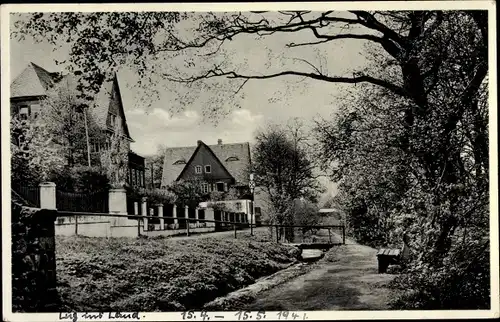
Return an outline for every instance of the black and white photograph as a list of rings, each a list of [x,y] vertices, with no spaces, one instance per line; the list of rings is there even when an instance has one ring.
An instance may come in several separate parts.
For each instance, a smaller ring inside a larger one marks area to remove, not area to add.
[[[375,2],[148,4],[2,4],[2,250],[3,313],[5,321],[226,321],[463,317],[499,317],[497,97],[495,3],[490,1],[434,1]]]

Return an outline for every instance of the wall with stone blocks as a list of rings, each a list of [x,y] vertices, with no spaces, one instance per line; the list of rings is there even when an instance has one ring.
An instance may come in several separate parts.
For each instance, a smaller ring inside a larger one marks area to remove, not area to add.
[[[57,312],[59,301],[56,288],[55,236],[54,223],[58,212],[53,210],[24,207],[12,201],[12,218],[11,222],[12,236],[12,306],[13,312]]]

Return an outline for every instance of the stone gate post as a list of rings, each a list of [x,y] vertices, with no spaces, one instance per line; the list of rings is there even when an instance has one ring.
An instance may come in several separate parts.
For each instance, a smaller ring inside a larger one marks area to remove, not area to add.
[[[127,199],[126,190],[123,188],[113,188],[108,190],[108,197],[109,205],[108,212],[114,214],[127,215]],[[108,219],[113,226],[118,225],[124,225],[127,221],[127,217],[112,217]]]
[[[173,208],[172,215],[174,223],[173,225],[174,225],[173,229],[176,229],[180,226],[178,226],[177,209],[177,205],[175,204],[173,204]]]
[[[142,216],[144,216],[143,221],[143,227],[144,231],[147,231],[148,229],[148,219],[149,218],[145,217],[149,215],[147,209],[147,198],[145,197],[143,197],[141,201]]]
[[[52,182],[44,182],[39,184],[40,192],[40,208],[45,209],[56,209],[56,184]]]
[[[157,205],[158,209],[158,214],[160,222],[160,230],[164,230],[165,228],[165,222],[163,218],[164,214],[163,209],[163,204],[159,204]]]

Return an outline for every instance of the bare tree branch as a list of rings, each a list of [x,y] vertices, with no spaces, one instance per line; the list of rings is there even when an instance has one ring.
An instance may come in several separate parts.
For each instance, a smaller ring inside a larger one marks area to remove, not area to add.
[[[217,65],[215,68],[207,71],[207,72],[199,76],[195,76],[186,78],[175,78],[170,75],[162,75],[166,78],[173,81],[185,83],[191,83],[199,80],[217,77],[224,77],[231,79],[269,79],[284,76],[304,76],[313,79],[335,83],[347,83],[354,84],[366,82],[383,87],[397,94],[405,97],[409,97],[409,94],[402,87],[381,79],[366,75],[361,75],[350,77],[333,77],[321,74],[309,73],[294,71],[284,71],[277,73],[265,75],[245,75],[239,74],[233,71],[228,71],[228,72],[221,70]]]
[[[311,63],[304,59],[298,58],[294,58],[292,59],[304,62],[310,66],[316,71],[318,75],[323,75],[323,73],[315,66]]]

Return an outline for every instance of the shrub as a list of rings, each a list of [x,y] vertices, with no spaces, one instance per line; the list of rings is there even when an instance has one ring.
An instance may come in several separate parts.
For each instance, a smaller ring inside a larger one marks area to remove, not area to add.
[[[76,179],[75,182],[75,190],[81,192],[94,192],[99,190],[108,189],[110,186],[109,181],[105,173],[100,168],[83,166],[81,166],[72,168],[72,173]]]
[[[406,272],[394,280],[392,286],[399,291],[397,296],[390,304],[392,308],[409,310],[420,309],[459,309],[463,310],[474,309],[490,309],[490,260],[489,243],[475,241],[465,243],[454,249],[444,260],[444,265],[437,268],[418,260],[414,260]]]
[[[51,171],[49,175],[49,180],[55,183],[59,190],[70,192],[93,192],[110,188],[109,181],[106,175],[101,168],[97,167],[80,166],[76,166],[71,168],[67,167],[57,171]]]
[[[144,197],[146,197],[148,201],[152,204],[158,204],[173,203],[175,200],[175,196],[170,192],[166,190],[158,189],[148,189],[126,186],[127,195],[133,198],[138,199]]]
[[[156,190],[145,190],[143,194],[143,196],[147,197],[148,201],[152,203],[152,204],[156,204],[173,203],[175,199],[175,197],[170,193],[168,191],[155,189]]]

